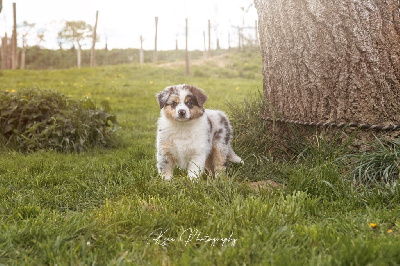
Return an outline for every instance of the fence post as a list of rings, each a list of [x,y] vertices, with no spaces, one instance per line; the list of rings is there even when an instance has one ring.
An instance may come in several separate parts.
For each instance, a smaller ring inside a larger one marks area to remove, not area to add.
[[[139,52],[140,64],[143,64],[144,62],[144,54],[142,46],[143,41],[142,34],[140,37],[140,50]]]
[[[238,51],[240,54],[241,50],[241,44],[242,46],[241,41],[241,30],[239,26],[238,29]]]
[[[228,51],[232,50],[231,49],[230,42],[230,32],[228,32]]]
[[[203,39],[204,49],[203,56],[205,60],[207,57],[206,42],[205,30],[204,32],[203,30]]]
[[[13,21],[14,23],[12,37],[12,69],[16,70],[18,65],[17,52],[17,33],[16,14],[16,3],[13,3]]]
[[[210,57],[212,55],[211,52],[211,24],[209,19],[208,22],[208,56]]]
[[[186,63],[186,75],[189,75],[190,74],[189,69],[189,63],[188,46],[188,20],[186,17],[186,44],[185,55],[186,61],[185,59]]]
[[[158,26],[158,17],[155,17],[155,42],[154,57],[154,62],[157,62],[157,58],[158,60],[157,55],[157,35],[158,31],[157,33],[158,28],[157,30]]]
[[[8,40],[7,33],[4,35],[6,36],[1,39],[1,69],[8,69]]]
[[[256,40],[255,38],[256,42],[256,46],[259,46],[259,42],[258,31],[258,23],[256,19],[255,22],[255,34]]]
[[[94,28],[93,30],[92,43],[91,53],[90,64],[91,67],[94,67],[95,63],[95,46],[97,37],[96,34],[98,19],[98,11],[96,11],[96,18]]]

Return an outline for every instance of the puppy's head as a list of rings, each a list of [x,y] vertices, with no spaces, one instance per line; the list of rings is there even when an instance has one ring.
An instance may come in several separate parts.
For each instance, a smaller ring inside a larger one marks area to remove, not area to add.
[[[208,97],[206,95],[201,89],[194,86],[184,84],[182,85],[177,85],[166,87],[164,90],[157,94],[157,99],[160,107],[163,111],[166,117],[171,120],[178,121],[183,121],[192,120],[198,118],[202,116],[204,112],[203,106],[206,101]]]

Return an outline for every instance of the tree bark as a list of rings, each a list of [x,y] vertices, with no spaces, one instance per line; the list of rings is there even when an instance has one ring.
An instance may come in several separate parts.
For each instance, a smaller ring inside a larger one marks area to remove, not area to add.
[[[400,33],[399,4],[397,0],[288,0],[284,1],[262,0],[255,0],[259,21],[259,34],[263,64],[263,79],[264,94],[271,107],[266,110],[266,116],[273,116],[274,111],[285,119],[292,120],[342,123],[347,122],[377,124],[399,124],[400,120]]]

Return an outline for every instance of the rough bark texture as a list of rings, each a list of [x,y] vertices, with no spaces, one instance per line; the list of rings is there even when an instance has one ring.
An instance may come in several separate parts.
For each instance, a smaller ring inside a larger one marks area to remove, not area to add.
[[[272,117],[274,110],[286,119],[306,121],[335,122],[333,123],[348,122],[378,124],[400,124],[400,35],[399,4],[396,0],[254,0],[259,18],[259,32],[263,62],[264,94],[271,106],[265,114]]]

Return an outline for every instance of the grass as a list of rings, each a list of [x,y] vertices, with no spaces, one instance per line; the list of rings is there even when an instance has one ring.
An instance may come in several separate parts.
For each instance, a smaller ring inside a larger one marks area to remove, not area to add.
[[[13,265],[54,264],[60,265],[79,264],[141,265],[145,264],[182,265],[363,265],[367,264],[395,265],[400,263],[400,195],[400,187],[396,181],[364,185],[353,181],[352,166],[345,162],[348,151],[345,145],[339,148],[334,141],[315,135],[318,141],[308,142],[301,140],[299,153],[290,160],[283,160],[269,152],[268,145],[274,144],[274,137],[265,132],[266,125],[256,116],[264,103],[258,99],[257,92],[262,90],[261,61],[258,55],[248,53],[244,55],[226,55],[217,59],[227,63],[228,68],[220,68],[213,60],[191,68],[193,76],[184,76],[184,66],[126,65],[77,70],[19,71],[0,71],[0,90],[17,91],[24,87],[38,87],[44,89],[55,89],[71,97],[82,98],[89,95],[97,102],[108,100],[122,128],[117,133],[122,142],[119,147],[111,149],[96,148],[80,153],[57,153],[53,151],[40,151],[33,153],[20,153],[2,148],[0,155],[0,263]],[[205,107],[228,111],[235,131],[234,148],[245,161],[245,166],[230,166],[228,174],[216,179],[204,179],[192,184],[180,170],[171,182],[165,182],[158,178],[155,163],[155,142],[156,120],[160,112],[154,95],[166,86],[179,83],[188,83],[204,88],[210,97]],[[248,183],[261,180],[273,180],[283,185],[276,189],[261,188],[257,190],[251,189]],[[351,158],[351,163],[364,158],[362,153]],[[370,172],[379,171],[372,167]]]

